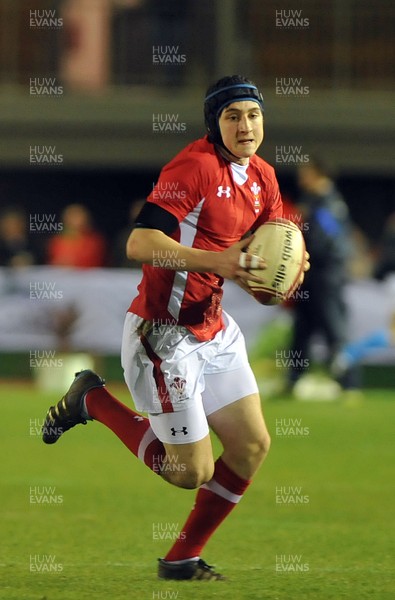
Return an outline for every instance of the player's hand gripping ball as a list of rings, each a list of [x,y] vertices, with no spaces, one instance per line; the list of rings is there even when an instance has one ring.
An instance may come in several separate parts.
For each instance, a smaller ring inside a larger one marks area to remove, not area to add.
[[[266,280],[262,284],[248,280],[248,285],[255,299],[262,304],[271,305],[280,303],[288,299],[299,286],[302,280],[305,267],[306,251],[304,239],[301,231],[297,225],[289,220],[280,218],[266,222],[257,229],[253,241],[249,246],[247,252],[265,259],[267,267],[264,271],[251,269],[251,273]]]

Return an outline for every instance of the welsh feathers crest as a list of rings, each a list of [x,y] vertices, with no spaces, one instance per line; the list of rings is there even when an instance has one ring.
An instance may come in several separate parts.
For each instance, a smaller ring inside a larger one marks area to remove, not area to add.
[[[253,196],[258,196],[260,191],[261,191],[261,187],[256,183],[258,182],[253,182],[253,184],[250,189],[251,189],[251,192],[255,195]]]
[[[184,399],[185,388],[186,384],[186,380],[180,377],[175,377],[173,381],[170,386],[170,387],[173,391],[178,397],[179,401]]]

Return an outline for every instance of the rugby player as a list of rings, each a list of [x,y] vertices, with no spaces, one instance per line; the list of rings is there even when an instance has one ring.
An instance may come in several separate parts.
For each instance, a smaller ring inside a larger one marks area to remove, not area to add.
[[[66,430],[92,419],[101,422],[114,432],[132,453],[171,484],[183,488],[198,488],[195,504],[183,528],[183,534],[159,561],[158,576],[164,579],[224,579],[200,557],[209,538],[240,501],[269,450],[270,438],[262,413],[257,383],[248,361],[244,338],[237,324],[221,307],[223,279],[232,279],[248,291],[247,280],[263,281],[249,273],[248,268],[261,269],[264,278],[265,260],[243,251],[253,239],[250,233],[267,220],[282,216],[282,201],[273,168],[255,154],[264,139],[264,118],[263,97],[254,83],[242,76],[230,76],[221,79],[208,89],[204,104],[206,136],[190,144],[163,168],[157,183],[142,209],[127,243],[127,257],[143,262],[143,274],[137,296],[132,302],[126,317],[122,345],[122,363],[126,382],[138,412],[134,412],[111,395],[100,376],[89,370],[80,371],[62,400],[48,411],[43,428],[44,443],[55,443]],[[223,447],[222,455],[214,459],[209,427],[216,433]]]

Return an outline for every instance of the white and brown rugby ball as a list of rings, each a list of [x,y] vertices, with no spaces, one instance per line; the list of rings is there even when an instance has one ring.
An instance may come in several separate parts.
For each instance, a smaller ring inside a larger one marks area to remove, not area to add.
[[[305,259],[305,242],[301,231],[297,225],[288,219],[277,218],[263,224],[256,230],[254,239],[247,249],[248,253],[256,255],[265,259],[268,267],[264,270],[250,269],[251,273],[262,278],[266,281],[262,284],[251,281],[247,282],[256,300],[265,305],[271,305],[280,303],[286,300],[292,295],[299,285],[299,281],[303,271]]]

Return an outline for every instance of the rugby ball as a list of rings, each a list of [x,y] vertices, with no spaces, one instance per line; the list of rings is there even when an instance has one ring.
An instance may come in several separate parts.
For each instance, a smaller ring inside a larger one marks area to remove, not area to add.
[[[262,284],[248,280],[248,285],[257,301],[266,305],[278,304],[290,298],[299,285],[299,281],[303,271],[305,259],[305,242],[301,231],[297,225],[288,219],[276,218],[265,223],[256,230],[254,239],[248,248],[247,252],[258,256],[266,260],[267,266],[266,270],[250,269],[251,273],[262,278],[266,281]]]

